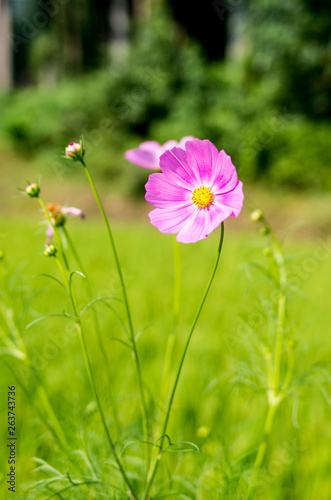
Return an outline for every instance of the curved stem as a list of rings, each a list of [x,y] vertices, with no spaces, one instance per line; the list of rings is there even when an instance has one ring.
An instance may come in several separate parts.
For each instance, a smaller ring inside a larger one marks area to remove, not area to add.
[[[162,435],[160,442],[160,450],[145,491],[144,498],[146,500],[155,478],[163,452],[163,446],[165,435],[167,431],[168,424],[173,403],[182,369],[190,342],[196,325],[200,315],[217,270],[223,245],[224,233],[224,222],[222,222],[221,228],[221,232],[217,255],[215,263],[209,280],[200,304],[197,311],[190,330],[188,336],[176,375],[175,380],[168,404],[165,421],[163,426]]]
[[[95,384],[91,365],[88,354],[88,352],[82,327],[80,322],[77,322],[76,324],[79,334],[80,341],[83,353],[84,360],[89,379],[91,385],[101,418],[108,442],[111,448],[113,455],[121,474],[123,478],[130,490],[132,496],[135,500],[139,500],[138,499],[128,478],[117,453],[114,443],[110,435],[102,407]]]
[[[139,388],[141,401],[143,409],[143,417],[145,440],[149,442],[150,438],[149,419],[141,372],[140,362],[136,345],[132,320],[124,279],[121,268],[115,244],[112,233],[105,211],[88,168],[84,161],[80,160],[83,166],[100,211],[105,224],[109,239],[117,270],[120,280],[126,311],[127,318],[129,327],[130,337],[133,349],[132,354],[135,361],[136,368]],[[150,459],[150,453],[148,445],[146,448],[146,454],[147,468],[148,470]]]
[[[117,453],[114,443],[110,435],[105,417],[95,383],[90,360],[84,334],[78,312],[76,301],[72,289],[68,285],[68,279],[66,282],[72,303],[74,314],[76,318],[76,325],[79,335],[85,366],[99,412],[107,439],[120,472],[125,482],[129,488],[132,496],[136,500],[138,499],[128,478]],[[65,273],[59,260],[55,257],[64,277],[65,279]]]
[[[98,315],[93,307],[92,309],[94,324],[97,335],[100,350],[104,359],[104,362],[108,377],[109,383],[109,388],[108,388],[111,400],[113,412],[114,421],[116,425],[118,433],[121,438],[123,445],[123,435],[119,417],[117,405],[115,396],[113,392],[113,376],[111,368],[111,364],[108,357],[106,348],[104,343],[100,326],[98,319]],[[87,284],[87,289],[89,300],[92,300],[92,289],[85,270],[81,260],[73,242],[64,224],[62,230],[68,245],[73,255],[76,262],[82,273],[86,276]]]

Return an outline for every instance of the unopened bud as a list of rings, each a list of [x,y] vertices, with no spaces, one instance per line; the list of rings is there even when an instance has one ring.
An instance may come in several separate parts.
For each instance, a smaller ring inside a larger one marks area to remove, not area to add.
[[[85,154],[84,146],[83,145],[82,140],[80,143],[74,142],[72,142],[66,147],[65,152],[65,156],[70,159],[74,161],[82,161]]]
[[[256,209],[252,211],[250,215],[250,218],[252,222],[259,222],[263,220],[263,214],[262,210],[258,209]]]
[[[260,234],[263,236],[268,236],[266,235],[270,234],[270,228],[267,226],[263,226],[260,230]]]
[[[45,247],[44,254],[44,255],[48,257],[52,257],[56,256],[57,250],[53,245],[48,245]]]
[[[31,198],[35,197],[38,197],[40,192],[40,188],[38,184],[34,183],[27,186],[26,190],[25,190],[29,197],[30,196]]]

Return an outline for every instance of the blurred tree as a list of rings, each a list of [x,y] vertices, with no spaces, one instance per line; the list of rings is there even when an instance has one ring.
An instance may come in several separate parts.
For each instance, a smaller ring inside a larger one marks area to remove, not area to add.
[[[1,0],[0,5],[0,89],[6,89],[10,88],[12,81],[12,72],[11,39],[11,19],[8,2],[7,0]]]
[[[246,34],[247,44],[250,48],[247,60],[247,83],[259,82],[264,81],[270,84],[273,79],[277,84],[274,93],[274,103],[287,108],[288,111],[298,113],[317,118],[327,118],[331,116],[331,5],[329,1],[323,0],[291,0],[281,3],[277,0],[246,0],[248,7],[246,14]]]

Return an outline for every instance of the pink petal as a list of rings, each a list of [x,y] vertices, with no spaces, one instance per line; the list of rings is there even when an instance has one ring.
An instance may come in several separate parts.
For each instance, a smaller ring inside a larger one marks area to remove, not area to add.
[[[183,228],[187,222],[187,220],[191,215],[194,210],[193,205],[191,204],[187,206],[173,206],[170,208],[157,208],[151,211],[149,215],[151,223],[159,229],[159,231],[166,233],[175,233],[181,230],[182,226]]]
[[[214,202],[215,206],[219,209],[230,208],[232,213],[230,215],[235,217],[239,215],[241,211],[243,204],[244,198],[243,189],[243,185],[241,181],[238,181],[234,189],[228,192],[214,195]]]
[[[211,232],[215,230],[223,221],[231,215],[232,209],[226,206],[216,207],[212,205],[207,209],[202,209],[196,208],[193,214],[177,235],[177,241],[184,243],[194,243],[209,236]]]
[[[175,184],[178,184],[185,188],[193,190],[195,187],[199,186],[199,179],[188,163],[186,153],[185,151],[176,147],[167,151],[161,155],[160,160],[160,166],[161,170],[168,178],[171,181]]]
[[[84,212],[80,209],[73,207],[62,207],[62,213],[71,215],[75,217],[78,217],[85,218],[85,216]]]
[[[191,203],[192,190],[174,184],[170,182],[168,176],[161,173],[155,173],[149,176],[149,180],[146,184],[146,193],[145,197],[147,201],[158,208],[167,207],[171,208],[175,202],[177,206],[189,203]]]
[[[228,155],[222,150],[219,154],[217,160],[212,181],[214,187],[218,193],[225,192],[232,190],[237,184],[238,180],[236,169],[233,164],[230,156]]]
[[[159,158],[162,153],[162,146],[158,143],[154,141],[145,141],[137,149],[128,150],[125,154],[126,159],[132,163],[139,166],[150,169],[155,170],[159,169]]]
[[[216,147],[208,140],[203,140],[196,139],[187,142],[185,147],[187,155],[187,160],[191,168],[192,169],[197,172],[197,176],[199,179],[200,185],[209,185],[215,171],[216,166],[219,153]]]

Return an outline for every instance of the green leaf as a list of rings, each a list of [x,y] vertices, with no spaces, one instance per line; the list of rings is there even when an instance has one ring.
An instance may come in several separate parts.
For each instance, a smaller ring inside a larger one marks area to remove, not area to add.
[[[106,302],[103,302],[107,299],[110,299],[120,301],[122,302],[122,299],[119,298],[114,296],[104,296],[93,300],[85,306],[83,310],[81,311],[79,315],[81,316],[82,315],[94,304],[101,301],[104,305],[109,306]]]
[[[35,275],[34,274],[33,279],[37,277],[47,277],[53,280],[59,284],[66,292],[69,296],[69,293],[67,289],[63,283],[60,280],[49,274],[43,273],[39,273]]]
[[[76,318],[72,316],[67,313],[61,313],[63,314],[58,313],[60,314],[51,314],[40,317],[30,323],[26,326],[26,329],[28,329],[41,321],[50,317],[63,317],[72,319],[76,322]]]
[[[154,324],[156,323],[149,323],[151,324],[147,325],[140,330],[136,335],[135,338],[136,343],[141,336],[148,328]]]
[[[184,442],[171,443],[169,447],[164,449],[163,451],[166,452],[170,452],[174,453],[179,452],[189,452],[202,453],[198,446],[196,444],[189,442]],[[188,445],[193,447],[191,448],[177,449],[175,450],[169,449],[176,446],[180,446],[182,445]]]
[[[0,347],[0,355],[8,355],[13,357],[17,359],[23,360],[26,359],[26,354],[22,351],[18,349],[12,349],[4,347]]]
[[[134,440],[136,441],[131,441],[125,444],[125,445],[122,449],[120,453],[120,457],[121,457],[124,451],[128,448],[133,446],[137,444],[141,444],[148,445],[155,447],[156,446],[161,449],[161,447],[157,445],[155,445],[155,443],[142,440]]]
[[[124,345],[130,349],[130,350],[132,349],[132,345],[125,341],[119,338],[115,337],[110,337],[109,340],[113,340],[118,342]]]

